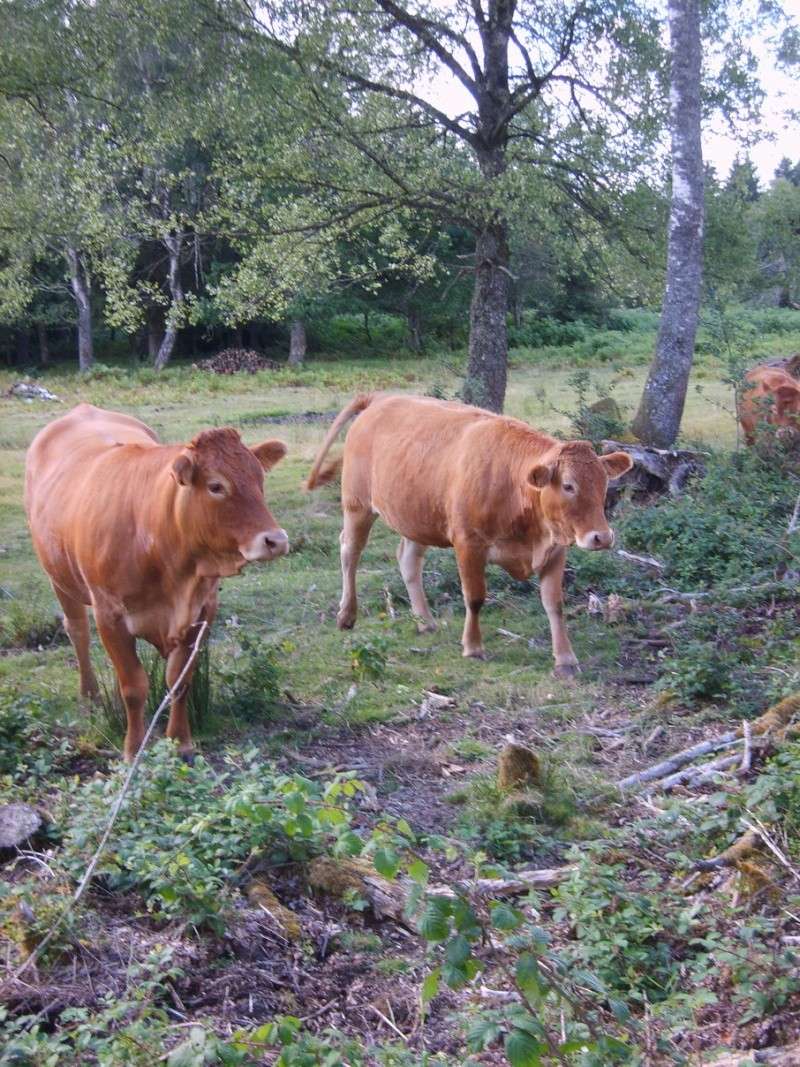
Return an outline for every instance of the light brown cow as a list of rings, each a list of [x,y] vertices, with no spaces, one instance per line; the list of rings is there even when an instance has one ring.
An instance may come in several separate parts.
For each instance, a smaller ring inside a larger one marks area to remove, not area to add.
[[[142,743],[148,678],[136,654],[136,637],[144,638],[167,659],[166,682],[173,686],[188,659],[199,622],[214,622],[219,578],[236,574],[248,562],[270,560],[286,554],[289,542],[264,503],[262,476],[286,454],[285,444],[272,440],[249,450],[234,429],[215,429],[201,433],[187,445],[162,445],[146,425],[132,417],[82,404],[40,431],[27,453],[25,503],[35,549],[64,611],[65,627],[78,657],[81,696],[93,698],[99,689],[90,662],[87,605],[93,609],[99,635],[114,665],[127,714],[124,758],[131,760]],[[172,703],[167,732],[187,755],[192,747],[186,707],[190,675]]]
[[[759,423],[765,423],[776,428],[779,435],[800,431],[800,383],[785,370],[767,366],[752,368],[745,376],[746,385],[739,401],[738,410],[739,418],[748,446],[755,443]]]
[[[357,612],[355,569],[377,515],[402,536],[396,557],[421,631],[436,628],[421,582],[424,556],[428,546],[455,548],[466,611],[462,642],[464,656],[484,657],[478,614],[486,598],[485,564],[497,563],[518,580],[539,574],[541,597],[550,625],[556,674],[563,677],[576,673],[577,661],[566,632],[562,608],[562,583],[567,547],[574,543],[589,550],[610,548],[614,538],[603,513],[608,478],[620,476],[631,467],[631,458],[622,452],[598,457],[588,441],[561,442],[537,432],[523,422],[460,404],[409,396],[367,395],[356,398],[335,419],[307,480],[310,489],[331,479],[339,464],[323,467],[325,456],[341,427],[354,415],[359,415],[346,437],[342,473],[343,530],[340,536],[343,590],[337,621],[340,628],[352,628]]]

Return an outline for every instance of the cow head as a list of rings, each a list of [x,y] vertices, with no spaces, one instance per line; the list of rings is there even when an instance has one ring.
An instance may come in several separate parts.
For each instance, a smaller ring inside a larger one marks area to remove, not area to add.
[[[623,475],[633,464],[628,453],[618,452],[598,457],[588,441],[572,441],[556,447],[531,469],[528,481],[539,490],[540,504],[545,518],[559,543],[566,545],[574,543],[587,550],[609,549],[614,543],[614,533],[606,522],[604,506],[608,480]]]
[[[286,446],[280,441],[270,440],[251,449],[245,446],[235,430],[227,428],[206,431],[198,435],[175,458],[170,471],[178,485],[177,506],[180,526],[190,544],[200,553],[214,558],[218,575],[235,573],[248,562],[270,560],[286,554],[289,548],[287,533],[277,525],[265,502],[263,486],[264,471],[270,470],[286,453]]]

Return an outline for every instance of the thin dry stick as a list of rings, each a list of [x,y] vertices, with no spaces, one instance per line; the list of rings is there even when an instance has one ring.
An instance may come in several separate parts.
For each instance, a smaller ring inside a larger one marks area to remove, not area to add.
[[[770,835],[764,823],[752,812],[748,810],[748,814],[755,824],[755,826],[745,819],[741,820],[742,824],[750,831],[760,837],[762,841],[784,867],[789,870],[796,880],[800,882],[800,872],[789,860]]]
[[[800,526],[800,493],[798,495],[790,521],[786,533],[788,536],[795,532]]]
[[[160,715],[176,694],[199,652],[202,641],[209,624],[204,621],[199,624],[199,630],[189,656],[178,678],[166,694],[153,715],[142,742],[128,770],[121,789],[113,806],[108,823],[97,848],[89,863],[85,872],[73,895],[66,904],[48,932],[35,949],[11,977],[9,981],[16,981],[29,967],[33,965],[56,934],[68,914],[72,910],[87,888],[107,842],[124,800],[143,756],[145,749]]]
[[[742,727],[745,745],[741,763],[738,770],[740,775],[746,775],[751,770],[752,754],[752,732],[749,720],[743,720]]]

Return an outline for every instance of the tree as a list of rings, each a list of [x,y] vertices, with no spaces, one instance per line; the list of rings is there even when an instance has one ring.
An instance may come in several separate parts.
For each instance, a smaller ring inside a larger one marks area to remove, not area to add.
[[[657,133],[657,125],[639,121],[657,111],[661,57],[655,20],[632,0],[605,0],[597,4],[559,0],[549,5],[511,0],[457,0],[431,8],[422,3],[375,0],[249,5],[239,0],[218,0],[215,7],[223,33],[241,32],[257,50],[288,58],[301,74],[296,127],[301,130],[282,178],[293,181],[296,207],[304,201],[306,220],[275,211],[269,221],[270,236],[281,251],[280,233],[307,234],[319,245],[324,228],[342,229],[404,207],[471,230],[474,236],[473,289],[465,398],[501,410],[506,384],[511,219],[550,210],[555,201],[565,201],[594,221],[614,227],[614,189],[623,187]],[[469,98],[468,113],[454,117],[418,87],[434,76],[445,77]],[[305,160],[297,150],[304,140],[311,150]],[[273,155],[270,164],[274,176],[280,163]]]
[[[701,133],[701,46],[699,0],[669,0],[669,18],[671,57],[671,102],[672,186],[668,241],[666,282],[656,349],[632,429],[642,442],[667,448],[675,441],[680,427],[693,357],[701,294],[704,208]]]

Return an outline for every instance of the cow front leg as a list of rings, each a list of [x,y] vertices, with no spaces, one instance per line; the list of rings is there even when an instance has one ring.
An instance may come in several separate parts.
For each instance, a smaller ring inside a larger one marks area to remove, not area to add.
[[[578,673],[578,662],[571,645],[565,625],[563,611],[563,577],[566,559],[566,550],[561,548],[549,559],[547,565],[539,572],[541,601],[548,617],[551,633],[553,654],[555,661],[554,673],[558,677],[571,677]]]
[[[169,720],[165,732],[167,737],[177,741],[180,755],[190,763],[194,750],[188,714],[188,700],[197,663],[197,657],[186,672],[180,687],[172,697]],[[196,626],[190,633],[187,639],[177,646],[168,656],[165,677],[167,687],[170,691],[180,676],[193,650],[198,631]],[[210,631],[216,614],[216,598],[212,604],[207,604],[197,625],[206,620]]]
[[[85,605],[74,600],[54,586],[54,591],[64,611],[64,628],[74,648],[79,665],[80,695],[85,700],[92,701],[99,695],[99,687],[92,667],[90,653],[90,633],[88,613]]]
[[[462,641],[463,656],[486,659],[479,622],[479,614],[486,598],[485,568],[486,564],[486,550],[468,543],[455,544],[456,555],[466,612]]]
[[[120,620],[95,611],[98,633],[114,667],[126,712],[127,726],[123,750],[125,762],[131,762],[141,746],[144,736],[144,712],[149,686],[148,677],[137,655],[135,639]]]
[[[435,632],[436,626],[423,588],[422,575],[425,554],[428,547],[404,537],[400,540],[397,550],[397,558],[401,574],[409,596],[412,613],[417,621],[417,629],[419,633]]]
[[[356,575],[358,564],[376,516],[370,511],[355,511],[345,510],[343,526],[340,536],[340,549],[342,576],[342,593],[336,625],[341,629],[351,629],[355,624],[357,613]]]

